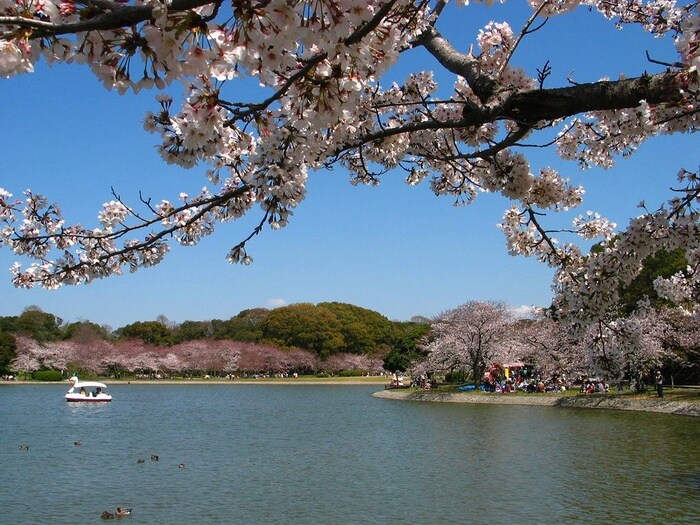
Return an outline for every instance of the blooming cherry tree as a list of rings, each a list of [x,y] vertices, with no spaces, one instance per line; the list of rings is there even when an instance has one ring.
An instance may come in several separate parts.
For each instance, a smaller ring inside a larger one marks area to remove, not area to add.
[[[520,360],[523,347],[513,335],[511,328],[513,319],[510,309],[503,303],[472,301],[439,315],[431,327],[431,331],[426,345],[427,357],[417,365],[413,371],[414,375],[430,372],[439,372],[463,370],[470,372],[474,381],[479,383],[488,365]]]
[[[573,333],[569,326],[544,315],[538,315],[536,319],[519,320],[513,327],[514,335],[524,345],[523,356],[523,362],[533,364],[551,375],[555,374],[560,377],[564,374],[571,378],[589,373],[592,369],[589,357],[579,338]]]
[[[71,347],[70,343],[61,342],[44,345],[39,343],[33,339],[22,336],[16,337],[17,345],[17,355],[11,364],[12,370],[20,370],[28,372],[32,372],[44,369],[65,369],[72,357]]]
[[[628,317],[599,322],[590,326],[580,342],[587,355],[586,361],[592,371],[612,380],[620,381],[625,377],[631,378],[639,389],[643,388],[644,377],[653,369],[660,366],[664,358],[673,356],[664,343],[670,328],[661,313],[648,307],[642,307]]]
[[[98,212],[99,227],[66,223],[58,205],[28,189],[20,199],[0,188],[0,243],[31,262],[13,267],[13,282],[20,287],[78,284],[160,263],[172,242],[193,246],[222,223],[259,211],[259,223],[227,254],[231,262],[251,263],[247,242],[265,228],[282,228],[305,196],[307,178],[313,171],[340,166],[350,173],[352,183],[377,184],[386,171],[403,170],[410,185],[428,180],[435,194],[451,196],[458,204],[470,204],[481,191],[499,193],[513,201],[501,224],[511,253],[532,256],[556,268],[557,310],[575,323],[589,326],[606,315],[621,286],[633,280],[645,255],[682,247],[695,265],[699,246],[697,201],[700,190],[697,173],[680,166],[677,197],[666,204],[646,209],[622,231],[597,213],[582,214],[568,231],[602,243],[600,253],[586,254],[577,242],[558,242],[542,215],[577,207],[584,193],[551,167],[533,165],[526,154],[528,146],[550,147],[582,167],[609,167],[654,135],[697,131],[698,120],[700,11],[695,0],[679,6],[672,0],[528,0],[533,12],[521,27],[494,20],[481,29],[467,52],[458,51],[441,31],[446,11],[467,18],[477,6],[458,0],[459,12],[443,0],[0,0],[0,77],[31,73],[39,60],[88,66],[107,88],[119,92],[159,89],[182,81],[186,93],[179,105],[164,91],[157,95],[158,109],[145,117],[145,129],[161,136],[160,154],[166,162],[188,168],[197,166],[205,176],[202,192],[154,202],[126,203],[116,196]],[[673,37],[678,55],[674,62],[662,64],[650,57],[650,73],[628,72],[627,77],[549,87],[550,71],[545,62],[534,77],[517,64],[519,48],[541,25],[577,9],[595,10],[614,26],[637,25],[655,35]],[[382,77],[399,59],[420,51],[427,52],[453,83],[444,97],[433,72],[416,70],[401,83],[383,84]],[[263,88],[259,100],[235,100],[228,88],[239,77],[254,77]],[[696,272],[684,273],[666,290],[697,287]]]
[[[663,342],[665,353],[663,357],[670,356],[674,369],[679,373],[682,382],[684,377],[688,384],[700,377],[700,312],[689,313],[686,309],[681,308],[669,309],[658,311],[657,314],[660,318],[660,325],[664,327]]]

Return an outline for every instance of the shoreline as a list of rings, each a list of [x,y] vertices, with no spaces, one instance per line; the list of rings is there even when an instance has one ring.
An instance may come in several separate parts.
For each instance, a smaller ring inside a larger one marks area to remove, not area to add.
[[[559,408],[618,410],[700,417],[700,403],[696,402],[656,399],[637,399],[615,395],[560,395],[552,393],[520,395],[506,394],[477,394],[466,392],[447,392],[388,389],[383,389],[372,394],[373,397],[392,400],[406,401],[533,406],[545,406]],[[286,386],[290,385],[331,386],[386,386],[386,377],[372,376],[373,377],[321,378],[312,377],[298,378],[240,378],[231,380],[217,379],[99,379],[111,386],[149,386],[168,385],[191,386],[210,385],[214,386],[229,385],[275,385]],[[67,385],[68,381],[53,381],[14,380],[0,382],[0,386],[5,385]]]
[[[445,392],[385,390],[373,394],[374,397],[394,400],[428,402],[444,402],[478,404],[520,405],[525,406],[546,406],[560,408],[618,410],[668,414],[692,417],[700,417],[700,404],[686,401],[666,401],[662,399],[632,399],[619,396],[598,395],[594,394],[586,396],[563,396],[548,393],[542,394],[533,394],[525,396],[504,394],[475,394],[456,392]]]
[[[234,385],[239,384],[254,385],[361,385],[384,386],[387,382],[387,378],[371,376],[373,377],[353,377],[343,378],[339,377],[327,378],[269,378],[205,379],[121,379],[99,378],[95,380],[105,383],[109,386],[156,385],[180,385],[184,386],[197,385]],[[0,385],[70,385],[69,380],[57,381],[13,380],[9,381],[0,381]]]

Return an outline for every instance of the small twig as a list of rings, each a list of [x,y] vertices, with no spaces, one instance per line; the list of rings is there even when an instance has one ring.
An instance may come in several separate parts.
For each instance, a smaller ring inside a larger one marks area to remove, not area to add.
[[[531,30],[530,28],[541,12],[549,3],[549,1],[544,1],[539,7],[530,17],[523,27],[514,44],[510,50],[504,62],[497,73],[495,78],[500,78],[517,48],[522,40],[526,35],[536,31],[543,27],[546,23],[548,19],[546,19],[537,27]]]
[[[549,64],[551,63],[547,60],[544,65],[542,69],[536,69],[537,73],[537,78],[540,90],[542,89],[545,81],[547,77],[551,75],[552,69]]]
[[[647,60],[651,63],[664,66],[671,68],[671,67],[676,68],[683,68],[684,64],[679,62],[669,63],[653,59],[651,57],[648,51],[649,50],[645,51]]]

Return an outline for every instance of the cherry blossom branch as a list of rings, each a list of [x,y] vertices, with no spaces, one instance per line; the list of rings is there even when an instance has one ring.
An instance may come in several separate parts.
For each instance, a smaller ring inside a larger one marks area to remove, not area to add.
[[[109,30],[122,28],[150,20],[153,16],[153,5],[125,5],[109,2],[90,2],[94,5],[110,11],[97,14],[90,18],[76,22],[56,23],[17,16],[0,16],[0,25],[10,25],[33,30],[29,38],[36,38],[69,34],[73,34],[86,31]],[[172,0],[168,5],[168,11],[173,12],[186,11],[195,8],[221,2],[215,2],[211,0]],[[0,39],[10,38],[11,34],[0,35]]]
[[[584,112],[632,108],[637,107],[642,99],[651,104],[665,103],[670,104],[678,103],[684,98],[681,91],[682,83],[682,75],[673,71],[659,74],[615,81],[580,84],[563,88],[541,89],[513,93],[500,104],[491,108],[472,108],[464,114],[462,120],[450,120],[440,121],[436,119],[411,123],[369,132],[342,146],[335,154],[339,154],[342,150],[355,148],[361,145],[403,134],[411,134],[419,131],[434,130],[459,129],[504,119],[508,119],[524,124],[523,129],[527,129],[534,124],[540,121],[560,119]],[[471,156],[484,156],[477,153]]]
[[[124,225],[120,220],[122,227],[114,231],[107,231],[96,233],[92,231],[84,233],[72,230],[68,231],[62,229],[53,234],[25,236],[15,231],[13,242],[34,244],[47,242],[69,236],[77,242],[94,241],[100,245],[102,253],[72,264],[60,264],[52,271],[45,275],[35,276],[30,282],[27,275],[18,276],[15,283],[21,286],[30,286],[36,283],[48,282],[52,283],[64,276],[75,275],[86,269],[104,268],[108,275],[110,261],[116,260],[123,264],[129,261],[125,256],[142,252],[157,245],[166,237],[187,229],[201,221],[205,215],[218,207],[250,190],[246,184],[232,190],[204,199],[196,199],[177,208],[173,208],[167,213],[157,213],[153,219],[147,220],[139,217],[140,224],[133,226]],[[192,209],[198,210],[183,221],[175,221],[172,225],[150,233],[142,241],[132,242],[120,249],[111,249],[108,244],[131,233],[153,226]],[[236,247],[239,251],[249,239],[261,232],[261,226],[257,226],[246,239]],[[265,212],[261,225],[269,218],[269,212]],[[42,257],[43,263],[54,264]],[[134,262],[130,262],[133,268]],[[136,216],[132,211],[131,215]]]
[[[328,52],[322,52],[306,60],[303,67],[285,80],[281,87],[274,92],[270,97],[258,103],[232,103],[221,101],[222,106],[230,108],[235,107],[246,108],[242,111],[235,109],[232,110],[233,116],[226,121],[224,125],[231,126],[238,120],[244,120],[268,107],[273,103],[281,99],[298,80],[302,79],[319,64],[328,58]],[[357,44],[381,23],[394,6],[396,0],[391,0],[382,6],[372,18],[365,24],[356,30],[344,40],[344,45],[349,46]]]
[[[486,103],[494,94],[497,84],[496,80],[483,72],[478,62],[471,52],[466,54],[458,52],[439,32],[435,27],[429,26],[414,44],[424,46],[428,52],[433,55],[444,68],[451,72],[463,77],[482,103]]]

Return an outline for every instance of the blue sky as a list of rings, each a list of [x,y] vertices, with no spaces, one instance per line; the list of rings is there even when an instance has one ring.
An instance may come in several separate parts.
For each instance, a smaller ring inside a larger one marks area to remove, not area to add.
[[[379,188],[352,187],[341,170],[311,174],[307,196],[286,228],[279,231],[266,231],[249,245],[255,261],[251,266],[229,265],[224,259],[230,248],[246,236],[254,219],[219,226],[217,233],[194,248],[174,247],[160,266],[78,287],[64,287],[56,291],[14,289],[8,269],[17,258],[7,249],[0,250],[0,315],[17,315],[28,305],[36,305],[68,321],[87,320],[116,327],[162,315],[174,321],[228,318],[247,308],[269,307],[300,302],[341,301],[376,310],[392,319],[406,320],[415,315],[431,316],[470,300],[504,300],[513,306],[550,304],[552,271],[534,261],[508,256],[503,235],[496,228],[508,203],[502,198],[483,194],[471,207],[454,208],[450,199],[435,197],[426,186],[405,186],[402,172],[387,175]],[[128,202],[136,202],[140,192],[157,202],[164,197],[174,201],[180,191],[195,193],[204,183],[204,167],[185,170],[164,165],[154,149],[157,137],[144,132],[141,123],[146,110],[156,110],[155,92],[122,96],[105,90],[86,68],[73,66],[39,67],[34,74],[0,81],[0,95],[3,101],[0,155],[3,160],[0,186],[18,196],[28,186],[61,206],[67,221],[93,226],[102,203],[111,199],[111,186]],[[550,86],[563,85],[568,75],[583,83],[625,71],[630,77],[659,68],[645,62],[646,49],[658,60],[676,60],[671,42],[657,42],[634,27],[619,31],[595,13],[554,18],[524,46],[513,62],[532,73],[548,59],[554,70]],[[586,201],[579,211],[596,210],[622,225],[640,212],[635,206],[642,198],[653,204],[668,198],[679,167],[696,168],[698,158],[687,153],[697,147],[694,136],[656,138],[611,171],[578,172],[575,164],[561,162],[550,151],[532,150],[533,167],[551,165],[587,188]],[[472,9],[456,13],[470,20],[452,16],[444,29],[462,50],[468,48],[478,28],[490,19],[509,19],[513,11],[521,20],[527,11],[511,4],[481,18],[468,15]],[[421,62],[413,55],[392,72],[392,78],[401,79]],[[452,80],[438,76],[447,89]],[[423,70],[434,66],[427,60]]]

